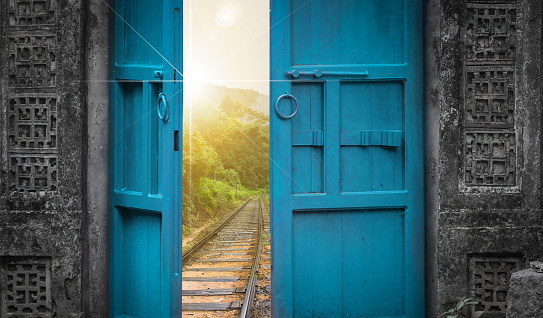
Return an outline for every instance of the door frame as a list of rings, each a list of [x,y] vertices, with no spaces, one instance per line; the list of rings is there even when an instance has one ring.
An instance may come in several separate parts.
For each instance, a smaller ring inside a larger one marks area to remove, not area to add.
[[[84,192],[87,201],[83,203],[86,216],[82,225],[82,234],[84,250],[82,260],[82,310],[87,317],[109,318],[109,266],[110,262],[109,257],[109,181],[110,177],[109,158],[110,149],[109,140],[109,107],[110,89],[109,85],[110,45],[110,11],[102,0],[91,0],[86,2],[84,10],[85,23],[82,27],[86,34],[85,65],[85,96],[87,137],[86,141],[86,162],[83,169],[86,179]]]
[[[86,47],[83,54],[86,83],[84,100],[87,137],[83,141],[86,145],[83,168],[86,180],[83,185],[85,196],[82,230],[83,249],[82,254],[82,310],[90,317],[109,317],[109,167],[109,63],[110,45],[109,41],[110,31],[110,12],[102,0],[91,0],[85,3],[83,10],[85,24],[81,28],[87,35],[85,41]],[[424,106],[424,118],[423,125],[425,133],[424,146],[425,176],[426,250],[425,254],[426,276],[426,317],[434,317],[437,313],[437,257],[436,253],[437,231],[439,172],[434,169],[439,163],[439,102],[432,93],[436,90],[439,77],[439,69],[434,66],[439,52],[426,47],[435,40],[434,33],[439,33],[440,19],[440,0],[423,1],[424,10],[423,14],[424,80],[423,90]]]

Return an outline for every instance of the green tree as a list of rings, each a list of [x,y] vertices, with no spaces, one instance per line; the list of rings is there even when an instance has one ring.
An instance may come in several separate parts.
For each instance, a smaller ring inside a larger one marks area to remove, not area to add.
[[[231,202],[253,191],[266,194],[269,190],[269,129],[268,116],[245,106],[239,101],[226,94],[223,98],[219,106],[207,103],[200,105],[192,105],[191,118],[187,117],[184,123],[183,138],[183,222],[190,227],[195,226],[204,219],[215,216],[219,211],[226,209]]]

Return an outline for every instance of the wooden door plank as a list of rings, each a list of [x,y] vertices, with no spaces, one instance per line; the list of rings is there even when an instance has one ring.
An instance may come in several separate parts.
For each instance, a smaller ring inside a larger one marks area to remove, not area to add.
[[[310,113],[310,130],[323,131],[323,137],[324,135],[324,87],[323,83],[312,83],[310,86],[310,106],[311,104]],[[312,169],[311,192],[323,192],[324,190],[323,178],[324,166],[324,147],[312,147],[310,149],[310,160],[308,161]],[[324,139],[323,141],[323,146],[324,146]]]
[[[311,148],[307,146],[296,147],[292,147],[292,185],[293,193],[307,193],[311,192],[311,183],[312,171],[311,167],[307,162]],[[311,106],[309,96],[310,89],[309,84],[303,83],[292,84],[292,94],[297,98],[299,103],[303,107],[300,107],[296,116],[289,121],[293,130],[310,130],[309,121],[310,117],[309,115]],[[281,111],[288,114],[292,112],[293,110],[291,106],[287,107],[283,107]],[[290,105],[292,101],[288,100],[284,103]]]
[[[292,65],[301,64],[310,64],[311,54],[311,36],[306,33],[306,26],[311,24],[311,6],[307,0],[291,0],[292,10],[292,14],[290,19],[292,26],[292,37],[287,40],[291,42],[292,56]]]
[[[403,263],[403,253],[395,254],[397,250],[396,245],[403,246],[403,230],[395,228],[395,216],[397,213],[380,211],[372,214],[372,221],[374,229],[380,229],[374,232],[374,236],[375,248],[379,248],[375,252],[372,266],[375,277],[380,279],[374,279],[373,282],[372,294],[374,302],[373,308],[375,315],[390,316],[396,316],[402,314],[402,312],[396,312],[397,306],[403,297],[403,292],[397,289],[398,278],[403,276],[404,271],[395,272],[396,266],[396,262]]]
[[[371,52],[372,54],[372,63],[377,64],[384,64],[401,63],[403,53],[402,51],[403,19],[402,8],[404,4],[402,0],[384,0],[372,2],[374,10],[371,20],[374,34],[379,35],[372,38]]]
[[[342,37],[341,63],[346,64],[367,64],[371,63],[372,42],[372,25],[368,25],[366,21],[372,21],[374,16],[372,0],[343,0],[341,3],[341,16],[342,20],[341,27],[341,34],[347,34]]]
[[[302,213],[294,212],[293,219],[293,249],[296,253],[293,260],[293,287],[294,301],[297,305],[294,309],[294,316],[301,317],[305,316],[308,317],[312,316],[313,304],[313,295],[314,291],[313,282],[314,278],[313,267],[311,262],[312,254],[312,249],[311,244],[313,235],[315,235],[312,230],[311,221],[311,216]]]
[[[373,87],[372,101],[374,129],[396,129],[395,124],[397,116],[402,118],[403,111],[397,111],[404,106],[397,106],[403,102],[401,84],[397,83],[377,83],[372,85]],[[374,158],[372,181],[372,191],[384,191],[395,190],[396,177],[401,178],[404,169],[395,170],[402,167],[402,163],[396,164],[396,153],[402,150],[395,147],[372,147],[371,151]]]
[[[310,35],[311,39],[311,64],[338,64],[341,59],[342,40],[341,31],[341,13],[339,1],[319,0],[314,0],[310,2],[311,8],[311,21],[309,29],[305,29],[305,33]]]
[[[134,231],[132,239],[133,243],[134,262],[132,266],[134,270],[134,279],[131,286],[126,286],[134,289],[134,298],[131,299],[132,305],[136,314],[145,317],[147,316],[147,307],[148,279],[148,250],[147,223],[148,221],[144,215],[139,215],[133,218],[134,224]]]
[[[124,219],[123,217],[124,235],[123,239],[124,243],[124,253],[121,255],[122,259],[121,268],[124,272],[123,291],[125,295],[123,298],[124,299],[123,310],[128,314],[137,314],[134,310],[134,303],[136,292],[133,284],[136,278],[136,247],[133,238],[136,232],[134,221],[133,222],[134,216],[123,211]]]
[[[335,194],[340,192],[340,156],[339,152],[340,148],[340,93],[340,82],[337,80],[326,81],[325,88],[325,108],[324,113],[326,117],[325,126],[325,161],[324,165],[325,185],[325,192],[328,193]]]
[[[342,249],[341,242],[342,214],[334,211],[324,211],[310,214],[312,231],[316,234],[311,237],[311,259],[313,271],[312,282],[313,280],[313,315],[316,317],[325,317],[342,316],[342,305],[343,300],[342,289]]]
[[[161,288],[161,276],[160,278],[161,270],[160,264],[161,252],[161,243],[160,239],[161,235],[161,219],[159,215],[154,215],[154,222],[148,224],[148,253],[147,251],[148,259],[152,261],[148,269],[147,280],[148,290],[147,295],[149,308],[148,308],[150,315],[154,312],[156,305],[161,302],[161,296],[164,291]]]
[[[373,233],[374,229],[371,219],[371,212],[357,211],[343,211],[342,215],[343,227],[342,225],[343,269],[342,294],[343,294],[343,314],[346,316],[366,316],[370,317],[372,314],[372,305],[374,301],[373,292],[371,283],[374,279],[374,275],[371,269],[372,257],[374,253],[374,240]]]
[[[374,129],[372,120],[373,114],[373,109],[372,105],[373,97],[373,91],[370,84],[359,82],[349,82],[341,84],[341,130],[370,130]],[[372,191],[373,159],[371,151],[368,147],[348,146],[342,146],[340,151],[341,187],[341,192],[349,192]]]

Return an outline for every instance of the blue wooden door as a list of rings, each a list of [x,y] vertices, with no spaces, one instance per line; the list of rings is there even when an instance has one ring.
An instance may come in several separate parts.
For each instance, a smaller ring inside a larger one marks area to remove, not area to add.
[[[275,317],[424,317],[423,101],[422,96],[422,0],[271,0],[271,114],[272,136],[271,144],[272,260],[272,312]]]
[[[182,103],[181,79],[182,67],[182,0],[121,0],[112,1],[111,26],[113,31],[111,49],[111,109],[110,138],[112,151],[110,161],[110,203],[111,207],[110,228],[110,283],[111,317],[180,317],[181,295],[181,218],[180,210],[181,146],[180,140]]]

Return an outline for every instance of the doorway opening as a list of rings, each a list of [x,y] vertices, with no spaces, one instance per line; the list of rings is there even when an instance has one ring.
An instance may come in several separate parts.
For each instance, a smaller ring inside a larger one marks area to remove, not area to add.
[[[270,259],[273,258],[274,315],[282,317],[311,315],[324,317],[356,315],[398,317],[419,317],[424,315],[424,231],[422,57],[422,0],[339,1],[317,0],[273,1],[274,10],[254,14],[242,0],[206,1],[200,17],[196,18],[196,1],[165,1],[154,16],[148,0],[115,1],[114,41],[111,65],[111,171],[110,175],[111,305],[113,315],[147,317],[158,309],[162,318],[180,311],[179,292],[183,291],[183,310],[191,310],[192,316],[229,316],[246,310],[255,281],[270,282]],[[262,247],[271,237],[265,231],[267,220],[266,196],[270,167],[272,175],[272,218],[274,254]],[[229,69],[225,66],[262,40],[266,46],[272,38],[271,46],[253,58],[266,66],[255,64],[249,54]],[[266,86],[271,78],[272,129],[269,133],[268,97],[254,85]],[[250,17],[254,23],[267,21],[270,14],[270,26],[260,29],[242,24],[242,16]],[[205,218],[218,226],[207,232],[197,222]],[[256,30],[255,34],[232,51],[229,45]],[[208,249],[198,249],[199,236],[209,242]],[[181,247],[180,232],[187,232],[186,248]],[[184,118],[181,114],[181,92],[185,95]],[[270,293],[269,284],[260,288],[265,298]],[[255,107],[263,94],[263,113]],[[202,32],[197,34],[194,22],[202,23]],[[194,51],[198,40],[204,44],[202,51]],[[179,217],[183,200],[183,229]],[[181,71],[187,91],[181,90]],[[182,16],[187,24],[181,34]],[[182,135],[184,153],[179,152]],[[268,164],[271,151],[274,165]],[[183,250],[183,263],[177,256]]]
[[[270,315],[271,271],[269,217],[269,142],[270,138],[269,103],[269,1],[235,0],[220,0],[198,1],[184,0],[183,123],[182,215],[183,219],[183,298],[183,316],[196,317],[231,317],[252,309],[253,317],[266,317]],[[249,303],[257,304],[253,309]]]

